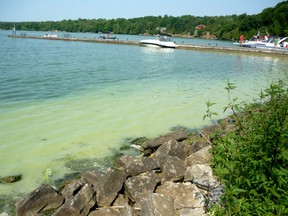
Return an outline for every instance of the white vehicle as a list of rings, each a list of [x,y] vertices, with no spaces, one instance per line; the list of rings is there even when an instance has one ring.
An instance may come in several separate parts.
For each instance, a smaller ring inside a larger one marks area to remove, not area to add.
[[[178,46],[172,41],[171,41],[170,37],[165,35],[156,35],[158,36],[154,39],[149,39],[141,40],[140,43],[141,44],[149,46],[154,46],[164,48],[175,48]]]
[[[53,33],[49,34],[48,33],[46,34],[42,37],[54,38],[58,38],[58,35],[57,35]]]
[[[265,44],[265,48],[288,48],[287,46],[288,42],[288,37],[285,37],[281,39],[277,38],[273,38],[269,40],[270,41]]]
[[[244,41],[242,44],[242,47],[257,48],[287,48],[288,38],[288,37],[285,37],[281,39],[277,37],[271,37],[271,38],[259,41],[255,40]],[[240,43],[234,43],[234,45],[239,45],[240,47]]]

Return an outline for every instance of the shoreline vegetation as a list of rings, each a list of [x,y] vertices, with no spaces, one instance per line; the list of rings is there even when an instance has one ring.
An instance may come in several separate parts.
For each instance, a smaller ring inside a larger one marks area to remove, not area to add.
[[[288,91],[286,83],[280,81],[273,83],[265,90],[260,92],[259,98],[252,103],[245,103],[239,102],[233,96],[236,86],[228,80],[226,88],[228,98],[228,103],[224,109],[232,112],[231,116],[221,120],[213,120],[217,115],[213,110],[214,102],[206,101],[207,109],[203,119],[211,120],[211,126],[187,133],[186,129],[177,130],[153,139],[141,138],[132,140],[129,145],[121,147],[122,153],[117,153],[108,166],[101,166],[79,172],[79,161],[74,161],[70,165],[78,170],[75,176],[54,182],[49,185],[44,185],[17,201],[16,208],[8,214],[27,215],[37,214],[42,215],[120,215],[153,215],[153,213],[167,215],[244,215],[288,215],[288,184]]]
[[[216,16],[212,17],[207,16],[201,17],[190,15],[184,15],[179,17],[167,16],[150,16],[127,19],[122,18],[114,19],[86,19],[54,21],[30,22],[0,22],[0,29],[6,30],[10,30],[13,28],[18,31],[20,30],[41,31],[80,32],[125,34],[132,35],[153,35],[163,33],[178,36],[185,36],[203,38],[210,38],[222,40],[239,40],[239,35],[244,35],[245,40],[254,37],[259,30],[262,37],[269,35],[272,36],[288,36],[288,1],[286,0],[277,4],[274,8],[265,8],[261,13],[253,15],[247,15],[246,13],[239,15]]]

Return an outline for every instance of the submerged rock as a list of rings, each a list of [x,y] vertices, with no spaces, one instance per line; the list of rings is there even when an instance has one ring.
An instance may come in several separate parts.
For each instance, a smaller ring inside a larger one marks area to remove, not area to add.
[[[16,182],[21,180],[22,178],[22,174],[18,174],[20,175],[14,175],[3,177],[0,178],[0,183],[4,184]]]
[[[141,145],[147,141],[148,141],[148,138],[144,137],[141,137],[137,138],[131,141],[131,144],[137,145]]]

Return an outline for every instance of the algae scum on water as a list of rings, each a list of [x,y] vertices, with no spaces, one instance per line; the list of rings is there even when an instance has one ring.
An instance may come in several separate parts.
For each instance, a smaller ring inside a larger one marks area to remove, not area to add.
[[[235,96],[242,100],[250,99],[274,80],[282,79],[286,81],[288,64],[285,57],[270,57],[225,53],[192,51],[176,49],[168,52],[160,49],[150,49],[138,46],[122,46],[110,44],[82,43],[72,43],[64,41],[30,40],[8,38],[6,31],[0,31],[1,52],[0,73],[0,158],[6,163],[0,163],[1,177],[22,174],[22,180],[9,184],[0,184],[0,194],[10,194],[15,197],[30,192],[44,182],[49,182],[63,178],[65,174],[72,175],[78,171],[97,165],[99,159],[108,158],[116,152],[120,150],[127,137],[142,137],[153,138],[165,133],[177,124],[187,128],[200,128],[209,122],[202,122],[202,117],[205,113],[205,102],[211,98],[220,105],[215,107],[218,114],[222,112],[221,104],[226,104],[227,96],[223,90],[227,80],[233,81],[239,89]],[[78,34],[79,37],[88,37],[88,34]],[[136,41],[140,40],[140,36],[133,36]],[[220,41],[209,41],[213,44]]]

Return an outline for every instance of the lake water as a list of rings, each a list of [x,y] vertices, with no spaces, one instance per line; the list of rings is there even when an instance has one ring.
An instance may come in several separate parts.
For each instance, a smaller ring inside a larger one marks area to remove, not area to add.
[[[227,104],[227,94],[224,89],[228,79],[239,87],[232,95],[240,100],[251,100],[257,96],[261,89],[265,88],[273,81],[280,79],[288,81],[288,57],[235,54],[215,52],[161,49],[135,46],[59,41],[8,38],[9,31],[0,31],[0,177],[22,173],[23,177],[21,181],[11,184],[0,184],[0,194],[10,194],[27,193],[49,179],[54,180],[72,171],[63,165],[71,159],[104,158],[120,148],[127,138],[147,137],[152,138],[168,132],[174,127],[199,128],[211,123],[202,120],[206,107],[205,103],[208,99],[218,104],[213,109],[222,116],[223,107]],[[232,42],[208,41],[196,39],[184,39],[176,38],[177,43],[208,43],[229,46]],[[118,35],[119,39],[137,41],[145,37],[124,35]],[[99,37],[95,34],[72,34],[76,37]],[[40,35],[45,33],[39,32],[28,32],[27,35]]]

